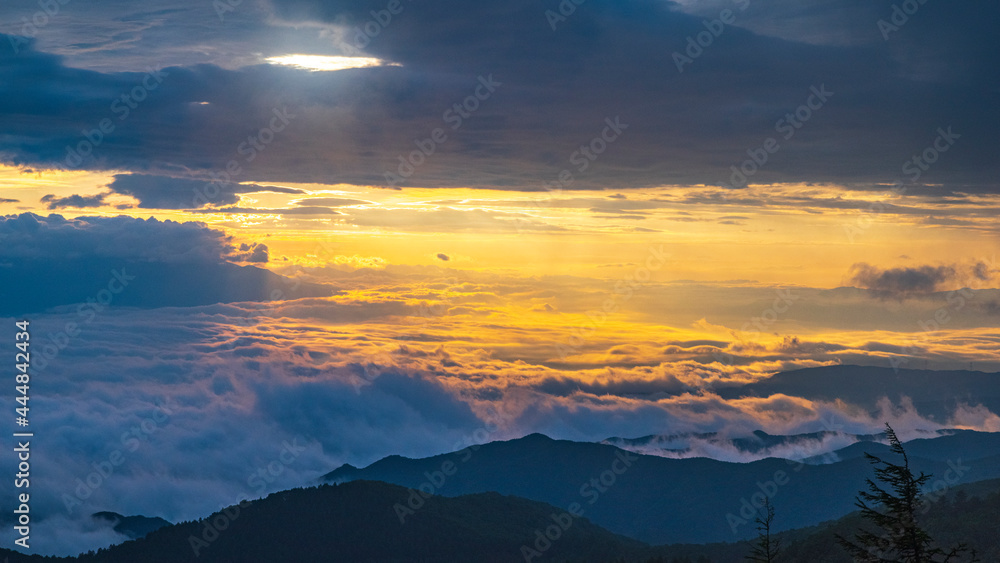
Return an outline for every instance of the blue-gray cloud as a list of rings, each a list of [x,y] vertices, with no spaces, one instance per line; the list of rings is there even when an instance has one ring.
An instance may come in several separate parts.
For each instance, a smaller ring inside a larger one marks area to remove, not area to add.
[[[263,192],[294,194],[305,194],[302,190],[292,188],[207,180],[198,180],[142,174],[117,174],[108,188],[115,193],[132,196],[139,200],[139,208],[168,209],[191,209],[211,205],[225,205],[238,203],[240,194]]]
[[[299,284],[263,269],[239,265],[266,263],[269,257],[267,245],[257,243],[237,243],[223,233],[200,224],[125,217],[84,217],[68,220],[58,215],[43,217],[27,214],[0,218],[0,292],[11,297],[0,302],[0,316],[38,312],[65,305],[77,306],[80,310],[97,312],[110,306],[151,308],[169,306],[189,306],[241,301],[264,301],[331,294],[331,290],[315,284]]]
[[[582,5],[553,31],[544,13],[559,4],[518,1],[500,5],[453,2],[409,4],[363,51],[404,65],[317,74],[267,65],[226,69],[211,65],[169,66],[162,82],[120,122],[109,106],[146,80],[146,73],[81,70],[29,43],[17,55],[0,50],[2,160],[38,167],[65,162],[68,147],[76,146],[106,118],[116,127],[79,167],[154,173],[167,176],[221,174],[231,162],[239,167],[238,182],[319,181],[377,185],[437,127],[449,136],[404,183],[408,185],[539,189],[569,168],[577,188],[633,187],[679,183],[721,183],[770,136],[782,146],[750,181],[762,183],[788,181],[856,183],[860,187],[902,179],[902,164],[932,144],[939,127],[952,127],[962,140],[920,177],[923,182],[947,185],[943,190],[996,191],[992,164],[998,142],[990,125],[998,120],[996,60],[988,24],[1000,11],[994,3],[928,3],[887,41],[880,36],[876,16],[890,17],[892,2],[882,0],[865,9],[848,0],[807,7],[785,3],[737,10],[737,19],[679,74],[672,53],[683,53],[711,15],[686,13],[676,4],[633,1]],[[338,54],[330,30],[362,28],[383,3],[304,0],[274,0],[275,29],[299,24],[315,53]],[[788,140],[776,131],[776,122],[808,101],[810,87],[824,85],[835,95]],[[585,170],[571,156],[601,134],[605,118],[618,116],[630,127]],[[490,77],[502,85],[453,131],[443,113],[475,92],[478,76]],[[220,41],[253,41],[270,25],[255,9],[237,14],[241,25],[219,25]],[[269,125],[276,109],[295,116],[251,162],[239,147]],[[198,36],[188,21],[163,16],[179,41]],[[823,22],[823,41],[803,42],[814,22]],[[151,31],[136,31],[140,43]]]
[[[106,194],[100,194],[93,196],[87,196],[73,195],[65,197],[58,197],[53,194],[49,194],[41,197],[40,202],[46,203],[49,210],[71,207],[72,208],[79,208],[100,207],[104,205]]]

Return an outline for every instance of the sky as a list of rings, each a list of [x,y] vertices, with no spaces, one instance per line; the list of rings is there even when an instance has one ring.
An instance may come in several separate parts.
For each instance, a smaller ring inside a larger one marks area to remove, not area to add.
[[[85,517],[99,509],[192,520],[239,499],[307,483],[343,463],[365,465],[387,455],[424,456],[535,432],[579,441],[703,432],[792,434],[828,430],[869,434],[890,419],[902,434],[956,427],[1000,432],[1000,418],[969,399],[947,421],[928,418],[911,403],[882,403],[874,413],[842,401],[826,402],[785,395],[731,399],[718,393],[785,370],[838,365],[1000,372],[1000,242],[996,123],[1000,123],[996,2],[857,0],[625,0],[464,2],[298,0],[16,1],[0,5],[0,313],[1,322],[30,319],[35,347],[31,426],[48,446],[38,454],[37,531],[48,553],[70,554],[122,540]],[[124,461],[93,490],[75,488],[117,451]],[[278,475],[252,477],[287,452]]]

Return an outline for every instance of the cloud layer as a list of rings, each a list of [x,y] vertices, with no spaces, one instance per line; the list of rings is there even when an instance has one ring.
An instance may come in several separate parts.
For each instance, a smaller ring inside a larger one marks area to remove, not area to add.
[[[333,289],[311,284],[300,284],[259,268],[241,266],[236,263],[262,264],[269,260],[268,246],[258,243],[237,243],[228,235],[200,224],[125,217],[85,217],[68,220],[59,215],[41,217],[26,213],[18,216],[0,218],[0,288],[9,298],[0,303],[0,314],[22,314],[38,312],[60,305],[76,305],[79,312],[100,310],[110,305],[136,307],[186,306],[239,301],[268,301],[275,298],[275,291],[282,296],[330,295]]]
[[[683,184],[729,184],[732,174],[771,136],[781,147],[749,177],[749,182],[836,182],[861,185],[899,180],[996,193],[992,164],[996,140],[988,124],[996,121],[995,51],[988,49],[994,3],[927,4],[887,41],[876,24],[893,13],[888,0],[861,9],[846,0],[809,7],[723,3],[712,9],[635,1],[582,6],[552,29],[545,10],[558,10],[558,3],[507,2],[502,7],[449,2],[427,6],[403,3],[404,10],[363,48],[365,53],[403,65],[314,73],[266,64],[230,66],[234,59],[175,64],[157,74],[87,70],[68,66],[52,36],[0,51],[0,73],[19,93],[4,97],[1,153],[6,162],[36,166],[70,166],[198,176],[227,173],[249,182],[331,181],[385,186],[387,171],[397,173],[403,160],[417,161],[404,186],[481,186],[539,191],[569,169],[576,188],[612,188]],[[232,15],[240,24],[216,23],[219,44],[246,45],[269,34],[302,29],[294,47],[333,54],[349,45],[383,4],[276,0],[271,15],[252,7]],[[675,59],[722,9],[732,9],[737,17],[679,73]],[[194,5],[184,5],[161,15],[163,27],[176,26],[178,47],[195,52]],[[190,194],[186,186],[127,186],[118,188],[137,191],[144,206],[180,206]],[[933,148],[941,128],[958,134],[956,145],[929,165],[908,163]],[[78,165],[70,155],[106,118],[113,128]],[[137,50],[165,46],[158,28],[132,31]],[[411,158],[439,127],[447,139]],[[813,89],[824,87],[834,94],[817,109]],[[104,44],[102,57],[129,60],[120,49]],[[135,108],[114,101],[143,91]],[[606,118],[628,125],[613,134],[606,129]],[[479,78],[497,83],[486,97]],[[213,16],[200,5],[202,24]],[[918,179],[906,172],[920,166]],[[282,45],[265,43],[272,53]]]
[[[307,483],[343,463],[363,465],[390,454],[422,456],[460,448],[473,439],[507,439],[538,431],[559,438],[599,441],[610,436],[720,432],[738,438],[760,428],[772,434],[794,434],[832,430],[855,434],[874,433],[887,419],[904,434],[953,427],[999,430],[997,414],[970,403],[938,419],[905,398],[831,400],[774,392],[742,396],[740,386],[764,377],[769,366],[819,365],[824,351],[786,353],[764,347],[743,349],[745,354],[758,354],[756,365],[731,365],[722,359],[682,360],[661,354],[656,362],[559,370],[532,355],[553,355],[551,344],[537,345],[541,334],[508,326],[493,336],[456,302],[355,297],[144,310],[108,306],[85,323],[72,307],[32,316],[32,331],[38,335],[37,382],[32,386],[36,433],[46,436],[46,447],[35,456],[39,534],[53,551],[72,552],[110,540],[85,526],[83,515],[99,510],[156,515],[174,521],[198,517],[240,498]],[[739,347],[715,342],[677,342],[673,344],[710,357],[712,349],[738,352]],[[464,283],[455,299],[472,309],[476,287]],[[89,475],[114,458],[114,473],[84,486]],[[815,454],[843,443],[833,440],[803,446],[800,452]],[[729,459],[734,452],[705,448],[702,454]],[[79,334],[64,336],[67,321],[79,324]],[[291,443],[298,452],[292,459],[282,453]],[[489,323],[511,323],[498,314]],[[956,397],[967,390],[955,386]]]

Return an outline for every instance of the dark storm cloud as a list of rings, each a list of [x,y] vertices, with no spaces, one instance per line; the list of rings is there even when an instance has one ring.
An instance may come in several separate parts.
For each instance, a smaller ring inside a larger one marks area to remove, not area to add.
[[[139,208],[164,209],[188,209],[200,207],[209,204],[233,204],[239,202],[239,194],[263,192],[271,192],[291,194],[305,194],[302,190],[283,187],[238,184],[197,180],[141,174],[116,174],[114,181],[107,187],[113,192],[134,197],[140,201]]]
[[[736,19],[679,73],[674,59],[718,12],[684,13],[694,5],[635,1],[582,4],[553,30],[546,16],[559,2],[467,3],[451,0],[429,4],[408,3],[363,51],[403,66],[314,73],[271,66],[244,66],[233,71],[210,65],[168,67],[125,120],[110,105],[150,79],[142,72],[98,72],[70,67],[64,60],[23,45],[18,55],[0,49],[0,136],[0,159],[36,167],[65,163],[69,147],[75,147],[107,117],[115,127],[79,166],[174,176],[220,174],[235,162],[236,181],[386,184],[386,176],[439,127],[448,137],[405,180],[404,185],[538,189],[569,169],[575,188],[615,188],[694,183],[720,184],[770,136],[781,146],[749,181],[757,183],[792,181],[859,183],[901,180],[903,163],[933,145],[938,127],[952,127],[961,139],[922,175],[921,181],[962,185],[965,192],[996,191],[992,161],[998,147],[991,124],[998,121],[996,55],[990,23],[1000,14],[995,2],[927,3],[886,41],[878,30],[877,18],[891,16],[893,3],[840,0],[807,6],[785,2],[739,10],[739,2],[717,4],[734,11]],[[273,0],[275,30],[297,25],[317,36],[313,51],[334,54],[339,32],[347,43],[386,3],[378,1]],[[834,94],[788,140],[776,130],[777,121],[806,104],[812,87],[824,86]],[[499,84],[453,130],[444,113],[474,95],[482,77]],[[266,28],[262,18],[255,25],[219,26],[220,41],[260,39]],[[272,124],[276,109],[291,117],[269,144],[251,154],[246,143]],[[608,117],[627,125],[611,144],[600,141]],[[187,205],[183,200],[149,190],[145,205]],[[178,43],[196,35],[191,22],[172,22]],[[580,155],[588,144],[604,150],[593,162]],[[218,204],[233,203],[233,192],[224,192]],[[807,40],[814,29],[822,39]]]

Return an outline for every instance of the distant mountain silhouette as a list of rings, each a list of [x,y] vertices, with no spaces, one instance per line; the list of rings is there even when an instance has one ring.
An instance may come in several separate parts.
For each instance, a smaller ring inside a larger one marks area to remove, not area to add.
[[[675,458],[696,457],[707,457],[724,461],[752,461],[768,457],[790,457],[797,459],[808,457],[808,452],[828,451],[860,441],[882,441],[884,436],[874,434],[858,435],[835,431],[824,431],[784,436],[771,434],[758,430],[745,437],[732,437],[725,433],[697,433],[662,435],[650,435],[637,438],[610,437],[600,442],[632,451]],[[786,454],[801,453],[793,456]]]
[[[965,543],[976,550],[981,562],[1000,562],[1000,536],[997,532],[997,516],[1000,512],[1000,480],[989,480],[955,487],[946,491],[946,495],[940,498],[930,497],[933,501],[925,514],[918,514],[921,524],[941,546],[950,546]],[[855,512],[834,522],[808,529],[791,531],[779,536],[785,543],[785,560],[815,563],[851,563],[852,559],[837,545],[834,536],[838,534],[847,537],[853,537],[859,527],[864,527],[865,523],[859,513]],[[712,558],[722,563],[744,563],[743,559],[728,559],[717,555]]]
[[[725,399],[753,396],[767,397],[779,393],[811,400],[833,401],[838,400],[863,407],[873,413],[877,412],[879,399],[886,397],[898,406],[904,397],[910,398],[920,414],[944,425],[960,405],[983,405],[994,413],[1000,413],[1000,374],[961,370],[941,371],[882,367],[844,365],[809,368],[779,373],[757,382],[733,387],[720,388],[715,391]]]
[[[233,562],[454,563],[461,562],[506,563],[523,561],[522,546],[534,546],[538,535],[551,526],[562,526],[551,516],[563,514],[559,508],[524,499],[489,493],[452,498],[429,497],[401,522],[395,506],[407,506],[411,494],[410,490],[381,482],[354,482],[342,485],[284,491],[237,507],[230,507],[199,522],[186,522],[159,529],[142,538],[74,558],[43,558],[0,549],[0,557],[9,556],[11,563],[42,561],[70,563],[229,563]],[[536,562],[584,561],[611,561],[623,554],[634,559],[649,549],[640,542],[610,533],[581,518],[566,517],[571,523],[556,534]]]
[[[934,495],[926,513],[920,513],[920,523],[940,545],[949,546],[964,543],[977,551],[980,561],[991,563],[1000,561],[1000,536],[997,532],[996,516],[1000,513],[1000,478],[955,486],[948,489],[943,496]],[[782,532],[774,536],[782,545],[779,561],[783,563],[852,563],[851,557],[836,543],[835,534],[851,537],[865,524],[857,511],[842,518],[816,526]],[[654,549],[654,553],[679,560],[694,561],[698,558],[716,563],[746,563],[745,557],[749,551],[748,542],[700,545],[673,545]],[[776,519],[780,522],[784,507],[782,503],[776,502]]]
[[[693,440],[700,440],[731,444],[742,451],[751,452],[757,452],[778,446],[810,440],[820,440],[824,438],[842,434],[834,431],[827,431],[807,433],[792,435],[772,435],[760,430],[752,431],[751,436],[738,438],[729,438],[719,433],[704,433],[661,435],[650,435],[638,438],[625,438],[613,437],[605,439],[601,443],[622,447],[630,447],[647,446],[677,442],[685,442]],[[882,434],[866,434],[864,435],[846,435],[859,441],[870,441],[883,439]]]
[[[104,511],[95,513],[92,516],[95,520],[108,523],[115,531],[133,539],[141,538],[156,530],[170,525],[170,522],[159,517],[133,516],[126,516],[113,512]]]
[[[538,555],[528,553],[531,563],[743,563],[750,547],[747,542],[650,546],[607,531],[579,517],[563,529],[553,515],[563,515],[561,508],[523,499],[491,493],[452,498],[431,496],[400,521],[398,508],[412,501],[413,491],[380,482],[357,481],[340,485],[285,491],[236,507],[230,507],[199,521],[170,525],[150,533],[147,537],[76,557],[52,558],[0,549],[0,556],[12,563],[249,563],[279,561],[341,563],[520,563],[526,560],[524,549],[533,549],[543,529],[557,539],[542,543]],[[996,533],[996,514],[1000,514],[1000,479],[952,487],[932,502],[920,522],[943,546],[965,542],[977,550],[984,561],[1000,561],[1000,538]],[[850,558],[835,544],[834,533],[849,536],[863,523],[856,511],[838,520],[776,534],[783,544],[781,561],[788,563],[850,563]],[[785,512],[785,501],[776,501],[779,519]]]
[[[907,453],[912,456],[923,459],[939,461],[981,459],[986,459],[1000,455],[1000,433],[989,433],[964,430],[944,430],[939,437],[913,439],[905,443]],[[863,457],[865,452],[873,452],[867,443],[860,442],[832,452],[841,460]],[[808,463],[824,462],[823,455],[803,460]]]
[[[814,465],[771,458],[749,463],[727,463],[704,458],[674,459],[630,453],[610,445],[553,440],[537,433],[516,440],[488,443],[477,448],[420,459],[390,456],[361,469],[346,464],[322,477],[326,481],[379,480],[450,496],[490,491],[533,499],[564,508],[575,502],[581,503],[587,517],[610,531],[654,544],[688,542],[697,543],[741,540],[755,535],[752,519],[744,516],[757,493],[773,495],[773,502],[782,506],[782,519],[776,523],[779,530],[808,526],[843,516],[854,510],[854,496],[866,477],[871,476],[870,464],[859,455],[863,450],[882,456],[890,455],[887,445],[863,441],[848,448],[853,455],[837,463]],[[964,431],[914,444],[910,459],[916,470],[953,478],[953,484],[1000,477],[1000,434]],[[631,460],[627,469],[619,460],[625,455]],[[444,467],[452,468],[453,475],[443,476]]]

